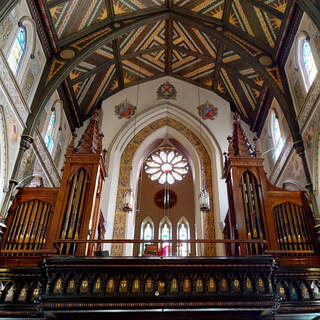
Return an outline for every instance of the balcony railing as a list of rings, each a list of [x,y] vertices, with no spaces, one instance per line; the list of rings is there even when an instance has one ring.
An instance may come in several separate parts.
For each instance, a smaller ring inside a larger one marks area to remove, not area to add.
[[[43,258],[37,267],[9,267],[0,269],[0,317],[11,316],[29,318],[34,317],[43,318],[63,314],[84,312],[88,313],[123,312],[155,311],[163,309],[172,310],[220,311],[235,312],[242,311],[264,313],[275,311],[282,314],[305,312],[319,312],[320,293],[320,269],[316,267],[310,268],[282,268],[271,256],[233,257],[194,257],[182,258],[172,257],[168,258],[150,257],[146,258],[126,257],[91,257],[59,256]]]
[[[139,240],[117,239],[95,240],[70,240],[60,239],[53,242],[54,249],[32,249],[24,248],[24,245],[20,243],[6,243],[10,246],[11,244],[14,249],[1,249],[1,255],[8,257],[29,257],[52,256],[60,255],[65,256],[132,256],[141,257],[156,256],[165,257],[169,256],[196,257],[219,256],[216,252],[210,255],[207,254],[205,248],[210,247],[216,247],[216,245],[230,245],[235,247],[234,254],[228,256],[241,256],[240,245],[246,245],[247,247],[260,246],[263,248],[261,255],[288,256],[311,256],[315,254],[314,250],[272,250],[268,249],[268,242],[265,240],[243,240],[219,239],[169,240]],[[179,247],[183,244],[187,244],[187,251],[184,255],[179,252]],[[121,245],[121,252],[113,250],[113,245]],[[110,245],[106,250],[102,247],[106,245]],[[134,246],[138,246],[138,250],[134,250]],[[227,256],[221,253],[220,256]]]

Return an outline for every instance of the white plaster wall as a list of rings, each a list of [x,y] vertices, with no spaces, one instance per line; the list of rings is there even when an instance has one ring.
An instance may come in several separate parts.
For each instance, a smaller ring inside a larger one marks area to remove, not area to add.
[[[137,114],[147,110],[167,100],[157,100],[157,90],[160,85],[167,80],[174,85],[177,91],[177,96],[176,100],[171,99],[170,102],[184,109],[193,115],[194,117],[199,118],[197,106],[199,106],[198,95],[198,87],[177,79],[169,77],[164,77],[140,85],[137,110]],[[130,119],[118,119],[114,112],[115,106],[121,103],[127,98],[131,104],[136,105],[137,99],[137,87],[135,86],[123,90],[107,99],[102,103],[103,117],[101,127],[104,134],[103,144],[108,150],[115,135],[129,123]],[[207,100],[219,109],[215,121],[206,120],[202,123],[213,133],[217,140],[222,151],[227,151],[227,136],[232,133],[232,115],[230,109],[229,103],[216,94],[206,89],[200,88],[200,104],[203,104]],[[200,125],[198,131],[194,134],[199,134]]]

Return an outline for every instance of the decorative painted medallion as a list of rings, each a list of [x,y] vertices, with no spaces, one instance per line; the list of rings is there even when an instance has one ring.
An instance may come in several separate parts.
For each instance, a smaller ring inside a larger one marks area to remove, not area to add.
[[[209,119],[214,120],[217,114],[217,108],[215,107],[207,101],[205,103],[197,107],[199,114],[204,120]]]
[[[134,106],[126,99],[125,101],[116,106],[115,107],[115,114],[118,115],[118,119],[127,118],[125,119],[130,119],[136,112],[136,106]]]
[[[160,85],[157,91],[157,99],[176,99],[176,96],[177,92],[174,86],[168,81],[167,81]]]

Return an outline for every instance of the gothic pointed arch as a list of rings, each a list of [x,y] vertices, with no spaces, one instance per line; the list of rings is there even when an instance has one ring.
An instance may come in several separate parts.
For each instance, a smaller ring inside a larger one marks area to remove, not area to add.
[[[184,135],[188,141],[192,144],[197,153],[200,160],[204,165],[205,175],[208,190],[212,195],[212,177],[211,160],[206,148],[201,141],[192,131],[179,121],[168,117],[164,117],[151,123],[140,130],[136,135],[127,145],[123,151],[121,157],[117,196],[114,219],[113,230],[113,238],[118,239],[125,238],[126,232],[126,227],[128,224],[128,217],[125,212],[122,211],[122,195],[129,186],[131,182],[131,175],[127,173],[131,172],[132,160],[140,144],[150,135],[154,132],[165,126],[178,129],[180,134]],[[205,217],[206,222],[202,225],[206,226],[204,231],[203,229],[203,236],[206,238],[214,237],[215,231],[214,213],[212,209]],[[112,246],[112,253],[115,255],[121,255],[124,248],[121,244]],[[212,203],[211,208],[215,208]]]

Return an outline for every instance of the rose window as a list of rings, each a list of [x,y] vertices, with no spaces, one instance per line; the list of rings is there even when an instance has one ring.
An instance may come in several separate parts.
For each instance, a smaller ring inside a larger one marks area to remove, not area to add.
[[[145,171],[148,175],[152,181],[158,180],[159,184],[163,184],[167,183],[172,184],[176,181],[181,181],[185,177],[189,170],[187,159],[181,154],[178,151],[170,149],[165,149],[163,150],[159,150],[154,152],[146,159],[145,164]]]

